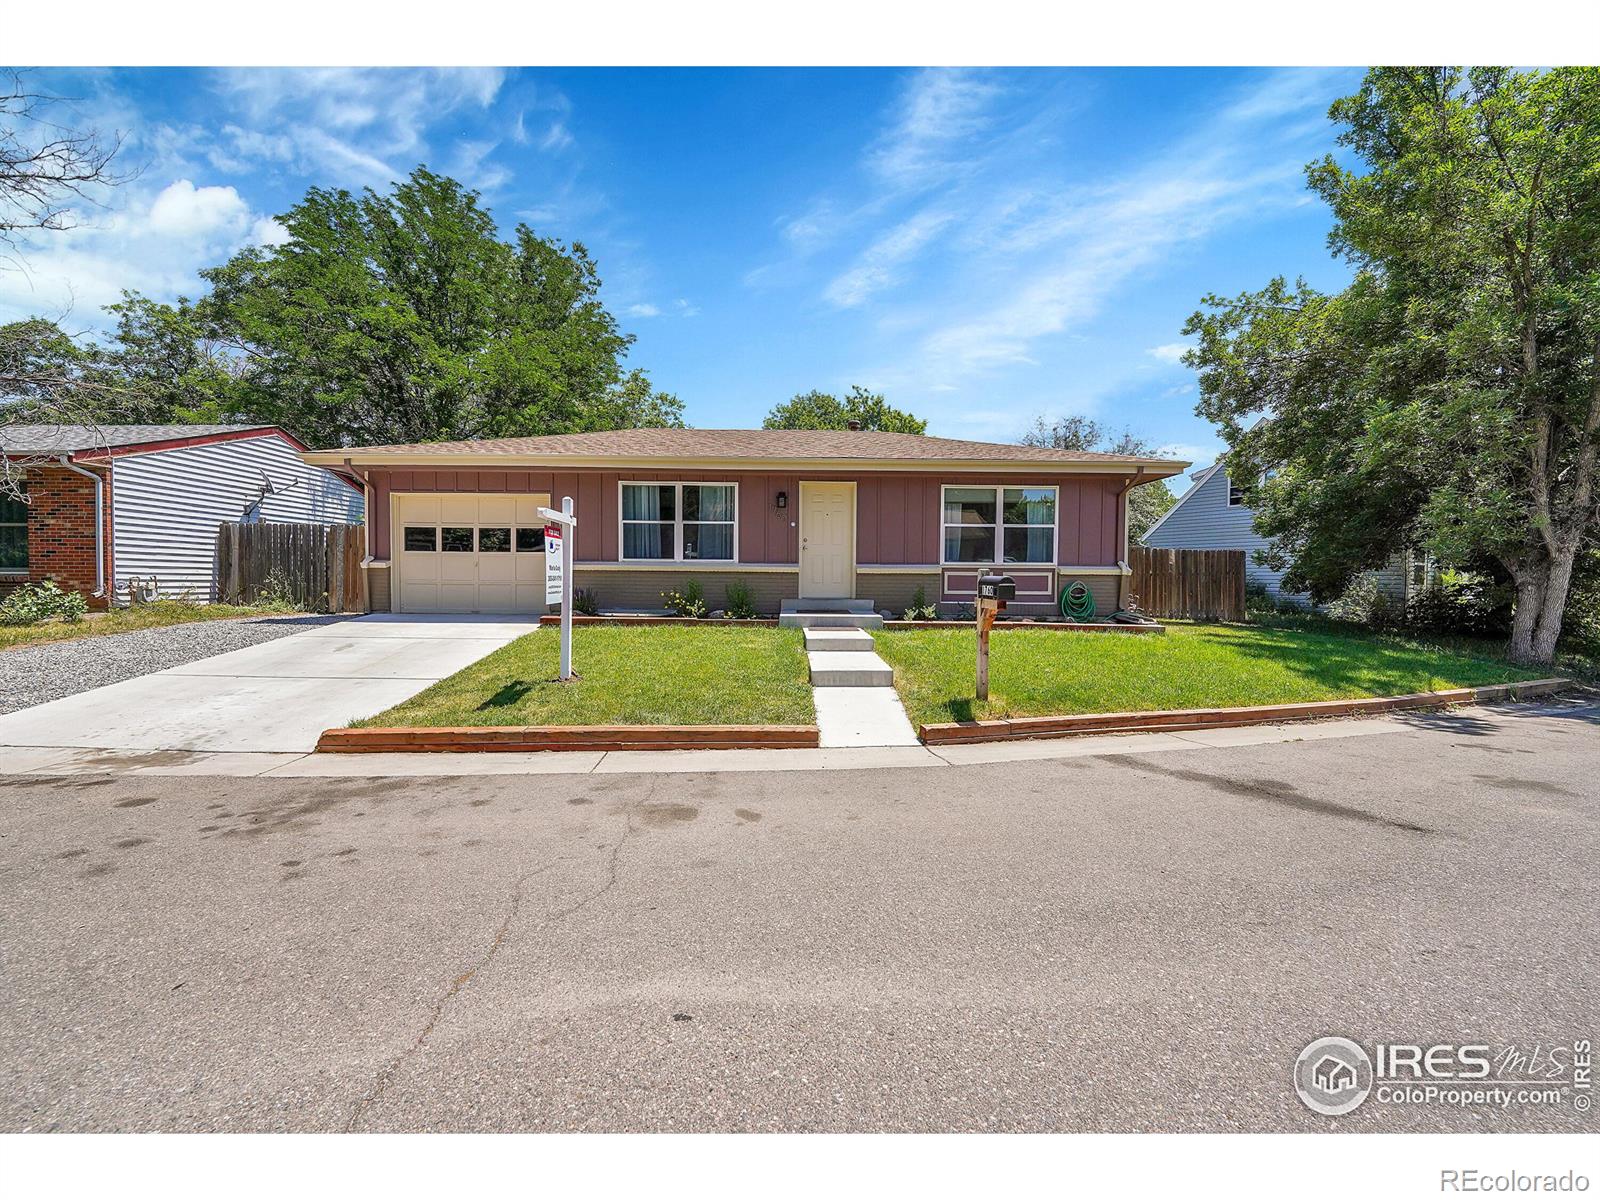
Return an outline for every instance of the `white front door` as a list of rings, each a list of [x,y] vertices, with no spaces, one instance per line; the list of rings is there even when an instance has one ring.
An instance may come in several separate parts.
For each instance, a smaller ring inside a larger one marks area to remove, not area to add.
[[[537,514],[538,507],[549,505],[549,495],[461,494],[397,494],[394,499],[391,539],[396,576],[395,611],[419,613],[520,613],[545,611],[543,521]]]
[[[854,593],[855,543],[855,484],[847,482],[812,482],[800,481],[800,598],[852,598]]]

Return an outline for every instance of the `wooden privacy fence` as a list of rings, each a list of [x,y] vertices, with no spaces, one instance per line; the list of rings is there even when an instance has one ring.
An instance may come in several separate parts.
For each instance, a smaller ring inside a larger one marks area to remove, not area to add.
[[[264,596],[286,600],[307,610],[337,612],[365,612],[367,603],[361,566],[365,550],[364,526],[337,524],[227,522],[219,525],[215,546],[213,594],[219,602],[252,604]]]
[[[1155,618],[1240,621],[1245,617],[1245,551],[1237,550],[1162,549],[1133,546],[1129,548],[1129,590],[1137,599],[1139,611]]]

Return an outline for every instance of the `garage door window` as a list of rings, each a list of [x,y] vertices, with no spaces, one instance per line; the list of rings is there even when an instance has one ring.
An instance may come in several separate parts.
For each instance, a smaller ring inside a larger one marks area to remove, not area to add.
[[[473,551],[473,527],[443,527],[442,532],[442,547],[445,552],[460,552],[469,553]]]
[[[545,549],[543,527],[521,527],[516,529],[515,542],[515,548],[518,553],[543,553]]]
[[[480,553],[509,553],[511,548],[511,529],[507,527],[481,527],[478,531],[478,548]]]
[[[418,552],[437,552],[437,528],[429,526],[406,526],[404,533],[404,550]]]

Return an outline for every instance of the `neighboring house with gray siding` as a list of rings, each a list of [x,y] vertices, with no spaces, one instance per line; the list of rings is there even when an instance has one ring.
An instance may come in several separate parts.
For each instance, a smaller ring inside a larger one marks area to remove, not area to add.
[[[1272,541],[1255,530],[1255,512],[1243,503],[1241,491],[1230,479],[1221,461],[1192,475],[1193,484],[1141,539],[1144,545],[1154,548],[1197,549],[1236,549],[1246,551],[1246,584],[1262,586],[1272,597],[1304,600],[1305,596],[1284,592],[1280,584],[1285,573],[1256,563],[1254,553],[1269,548]],[[1434,567],[1425,557],[1405,551],[1371,574],[1383,594],[1402,601],[1426,583]]]
[[[130,579],[154,586],[157,596],[211,600],[215,540],[218,526],[226,521],[354,524],[363,521],[363,492],[356,480],[336,470],[307,464],[299,457],[307,446],[275,426],[207,425],[70,426],[14,425],[0,428],[0,449],[21,477],[23,496],[0,496],[0,593],[20,583],[49,579],[85,594],[94,608],[127,600]]]

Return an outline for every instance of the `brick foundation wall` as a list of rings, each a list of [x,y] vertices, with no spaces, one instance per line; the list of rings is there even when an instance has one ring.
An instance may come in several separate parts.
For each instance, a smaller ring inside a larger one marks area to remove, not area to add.
[[[749,584],[755,608],[763,615],[777,615],[783,600],[797,596],[798,572],[782,571],[741,572],[735,567],[725,571],[686,571],[679,569],[587,570],[579,563],[574,572],[574,586],[594,593],[602,609],[609,607],[659,609],[665,607],[660,593],[682,589],[691,576],[701,582],[709,610],[725,608],[727,583],[737,580]]]
[[[108,607],[108,596],[93,597],[96,584],[94,523],[95,487],[92,481],[58,466],[29,467],[26,478],[29,501],[28,528],[28,575],[0,575],[0,592],[8,591],[22,583],[51,580],[64,589],[81,592],[94,610]],[[102,538],[108,592],[111,575],[111,488],[107,472]]]
[[[912,601],[919,586],[923,589],[925,603],[937,604],[940,598],[941,576],[938,571],[920,573],[877,571],[857,566],[855,591],[858,598],[872,600],[878,610],[889,610],[898,618]]]

